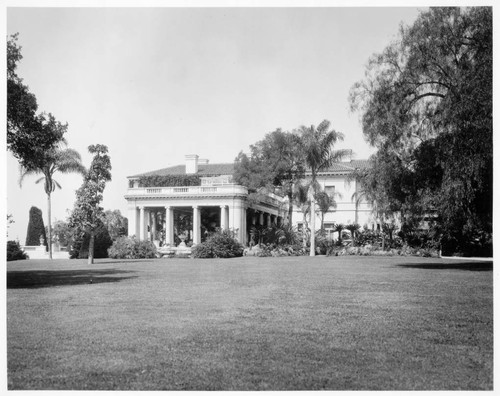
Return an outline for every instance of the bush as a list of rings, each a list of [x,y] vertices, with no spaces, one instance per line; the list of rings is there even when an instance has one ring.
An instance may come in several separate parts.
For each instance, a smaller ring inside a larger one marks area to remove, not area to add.
[[[228,230],[219,230],[209,235],[206,241],[197,245],[192,248],[192,257],[197,258],[225,258],[240,257],[243,255],[244,247],[235,239],[232,231]]]
[[[27,259],[29,258],[27,254],[22,250],[18,242],[14,241],[10,240],[12,241],[7,241],[7,248],[6,246],[7,254],[7,261],[22,260]]]
[[[140,241],[134,237],[127,237],[123,236],[118,238],[112,245],[108,250],[108,257],[115,259],[131,259],[148,258],[152,258],[156,257],[157,250],[155,245],[149,241]]]

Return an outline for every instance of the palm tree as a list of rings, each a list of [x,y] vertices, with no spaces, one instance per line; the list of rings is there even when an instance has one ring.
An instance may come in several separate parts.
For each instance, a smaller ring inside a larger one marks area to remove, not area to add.
[[[360,225],[356,223],[352,223],[354,224],[349,224],[345,226],[346,229],[350,231],[352,239],[352,245],[355,246],[356,238],[356,234],[360,227]]]
[[[338,238],[339,245],[340,244],[342,239],[341,234],[344,229],[345,229],[345,225],[341,223],[336,223],[334,227],[334,231],[337,232],[338,232],[339,237]]]
[[[68,148],[56,148],[47,157],[48,159],[42,167],[36,169],[28,170],[22,167],[20,169],[20,174],[19,185],[22,186],[22,183],[25,177],[34,174],[42,174],[43,176],[34,183],[39,183],[44,180],[44,189],[47,195],[48,213],[48,236],[49,258],[52,259],[52,240],[51,217],[51,195],[55,190],[57,188],[61,189],[60,185],[53,177],[56,172],[65,173],[79,173],[83,175],[85,174],[86,170],[81,161],[80,155],[76,150]]]
[[[329,168],[335,162],[339,161],[351,152],[348,150],[341,150],[333,151],[333,145],[338,141],[343,140],[343,134],[334,130],[329,130],[330,124],[329,120],[324,120],[316,127],[313,125],[309,127],[302,126],[300,129],[303,147],[305,154],[305,160],[308,167],[308,171],[311,172],[311,185],[313,188],[318,185],[317,180],[318,173]],[[311,198],[311,218],[310,222],[311,228],[311,246],[310,255],[315,256],[315,223],[314,219],[315,215],[315,201],[313,197],[313,192],[312,188],[310,192]]]
[[[336,202],[333,197],[328,194],[324,191],[320,191],[315,194],[315,200],[317,201],[318,207],[318,211],[320,212],[321,218],[321,226],[320,228],[323,232],[324,228],[324,217],[327,212],[333,207],[335,210],[337,206]]]
[[[306,231],[308,227],[307,216],[309,212],[310,208],[310,200],[308,195],[309,185],[304,185],[300,183],[297,183],[294,188],[293,199],[294,204],[299,207],[302,212],[303,216],[303,243],[304,249],[307,245],[306,236]]]

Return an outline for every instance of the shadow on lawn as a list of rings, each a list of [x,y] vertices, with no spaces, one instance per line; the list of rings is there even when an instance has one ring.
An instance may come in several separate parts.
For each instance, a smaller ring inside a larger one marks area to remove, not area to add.
[[[448,264],[440,262],[433,263],[425,262],[427,263],[404,264],[397,264],[398,267],[409,268],[425,269],[440,270],[453,270],[480,271],[493,271],[493,263],[490,261],[472,261],[468,262],[466,261],[464,262]]]
[[[124,271],[111,269],[105,270],[75,270],[53,271],[13,271],[7,272],[7,289],[22,288],[37,288],[72,285],[93,284],[111,282],[118,282],[126,279],[135,278],[138,276],[109,276],[133,272],[134,271]]]

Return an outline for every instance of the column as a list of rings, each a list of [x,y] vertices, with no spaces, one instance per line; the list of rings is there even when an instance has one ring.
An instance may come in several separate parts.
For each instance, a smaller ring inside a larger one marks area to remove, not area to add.
[[[156,240],[156,233],[157,235],[156,229],[157,217],[157,213],[155,209],[152,213],[152,239],[153,241]]]
[[[226,230],[228,227],[228,220],[227,205],[221,205],[220,207],[221,209],[220,226],[222,230]]]
[[[264,213],[262,212],[260,212],[259,219],[259,225],[262,225],[260,226],[264,225]]]
[[[235,231],[235,234],[239,242],[242,243],[245,238],[242,238],[242,235],[247,232],[243,228],[243,215],[244,211],[241,206],[241,202],[234,202],[229,208],[229,226],[231,230]]]
[[[145,239],[149,241],[151,241],[151,214],[150,210],[145,210],[145,221],[146,219],[145,226]]]
[[[243,206],[241,209],[241,224],[240,237],[240,241],[245,247],[247,243],[247,215],[246,210]]]
[[[166,211],[165,222],[165,243],[168,245],[173,246],[174,244],[174,223],[173,208],[169,206],[164,207]]]
[[[271,227],[271,214],[267,213],[266,216],[266,225],[267,227]]]
[[[144,206],[142,206],[138,209],[140,209],[139,222],[139,240],[144,240],[145,238],[145,230],[144,211]]]
[[[198,206],[194,204],[193,209],[193,244],[198,244],[201,242],[200,221],[200,211]]]
[[[136,236],[138,235],[137,224],[138,226],[137,218],[138,214],[137,211],[137,207],[133,206],[135,207],[131,208],[129,206],[128,213],[128,236]]]

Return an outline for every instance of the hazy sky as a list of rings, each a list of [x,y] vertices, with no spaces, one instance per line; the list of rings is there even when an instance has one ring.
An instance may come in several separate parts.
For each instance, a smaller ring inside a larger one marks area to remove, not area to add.
[[[337,148],[352,148],[359,159],[368,157],[373,151],[363,140],[358,114],[349,113],[348,96],[350,87],[363,77],[367,60],[374,53],[380,51],[396,36],[400,22],[412,23],[418,15],[418,8],[331,8],[7,8],[7,35],[18,32],[23,58],[18,67],[18,73],[36,96],[40,111],[52,112],[59,121],[68,123],[67,144],[81,153],[86,167],[92,160],[86,149],[91,144],[106,144],[110,152],[113,179],[105,190],[103,205],[106,209],[118,209],[126,216],[126,176],[183,163],[185,154],[197,154],[213,163],[233,161],[239,152],[277,128],[289,130],[305,125],[318,124],[324,119],[330,120],[333,128],[345,134],[345,142]],[[15,223],[10,226],[9,239],[18,239],[24,245],[30,206],[42,209],[46,225],[47,203],[42,184],[35,184],[36,177],[28,177],[19,189],[17,161],[7,154],[7,212],[13,215]],[[83,183],[80,176],[55,175],[63,188],[52,195],[53,219],[65,220],[75,200],[75,190]]]

